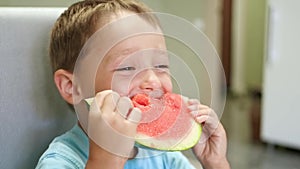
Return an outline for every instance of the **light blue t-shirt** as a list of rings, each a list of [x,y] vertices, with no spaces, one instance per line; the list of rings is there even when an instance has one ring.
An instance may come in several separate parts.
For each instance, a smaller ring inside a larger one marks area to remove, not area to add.
[[[36,168],[37,169],[84,169],[87,161],[89,152],[89,143],[88,138],[86,135],[78,125],[75,125],[71,130],[53,140],[49,147],[40,158]],[[195,169],[189,162],[185,156],[180,152],[165,152],[148,149],[140,148],[139,147],[137,156],[143,156],[143,158],[135,158],[126,162],[124,169]]]

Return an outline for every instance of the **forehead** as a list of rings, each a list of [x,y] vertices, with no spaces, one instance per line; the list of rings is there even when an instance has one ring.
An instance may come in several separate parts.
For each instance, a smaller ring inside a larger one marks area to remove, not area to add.
[[[109,62],[116,60],[119,56],[125,56],[129,54],[140,50],[155,49],[161,49],[165,50],[165,42],[164,37],[160,28],[159,27],[155,27],[141,17],[139,15],[125,12],[126,13],[121,13],[115,17],[113,17],[111,22],[100,28],[88,39],[79,55],[78,59],[80,64],[83,65],[89,65],[89,69],[97,65]],[[86,72],[87,67],[83,66]]]
[[[161,34],[156,34],[150,33],[148,34],[144,34],[133,36],[122,41],[113,46],[105,56],[104,61],[107,62],[113,62],[118,60],[122,60],[125,57],[133,53],[145,51],[150,51],[154,53],[159,53],[163,54],[166,53],[166,48],[164,36]]]

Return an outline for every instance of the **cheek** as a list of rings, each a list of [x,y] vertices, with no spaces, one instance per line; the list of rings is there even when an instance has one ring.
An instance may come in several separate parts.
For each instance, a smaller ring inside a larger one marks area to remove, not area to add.
[[[162,86],[163,89],[167,92],[172,92],[172,82],[170,77],[169,74],[166,74],[164,75],[160,78]]]
[[[106,78],[107,79],[103,80],[104,78],[100,78],[102,79],[96,79],[95,84],[95,93],[97,93],[105,90],[109,90],[111,89],[111,85],[110,81],[112,80]]]
[[[99,71],[98,69],[97,75],[95,79],[95,93],[102,92],[100,91],[106,90],[110,90],[112,87],[112,77],[111,73],[100,69]]]
[[[129,80],[132,78],[119,76],[115,76],[112,78],[111,85],[111,89],[116,92],[120,94],[122,96],[127,96],[132,87],[132,83],[131,82],[133,81]]]

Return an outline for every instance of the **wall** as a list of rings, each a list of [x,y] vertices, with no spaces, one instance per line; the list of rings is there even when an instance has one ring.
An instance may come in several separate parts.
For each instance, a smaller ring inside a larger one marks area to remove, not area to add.
[[[264,52],[265,24],[266,4],[266,0],[235,0],[233,6],[233,26],[232,66],[232,91],[237,94],[246,94],[250,90],[254,88],[261,88],[262,84],[262,78],[263,60]]]
[[[247,0],[247,8],[246,27],[246,39],[245,46],[246,44],[245,53],[245,73],[246,71],[245,77],[246,77],[245,81],[247,89],[260,88],[262,87],[262,77],[264,49],[265,28],[266,0]]]
[[[232,25],[232,58],[231,56],[232,61],[232,65],[231,70],[232,74],[231,85],[232,83],[231,90],[235,93],[240,94],[244,93],[246,88],[245,82],[244,71],[245,73],[244,67],[245,45],[245,36],[246,8],[246,4],[244,0],[235,0],[233,4]]]

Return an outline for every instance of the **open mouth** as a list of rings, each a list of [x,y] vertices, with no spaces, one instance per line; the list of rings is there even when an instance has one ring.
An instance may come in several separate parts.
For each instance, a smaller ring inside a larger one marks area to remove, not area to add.
[[[134,94],[130,95],[129,96],[130,99],[132,99],[135,95],[140,94],[144,94],[148,96],[150,98],[160,100],[163,96],[165,93],[163,90],[153,90],[151,91],[146,91],[146,92],[144,91],[138,92]]]

